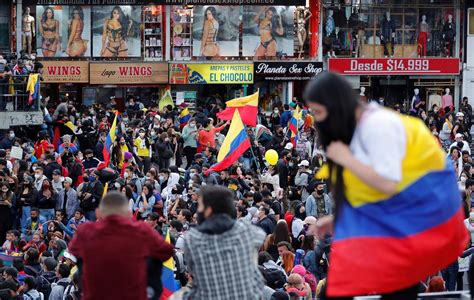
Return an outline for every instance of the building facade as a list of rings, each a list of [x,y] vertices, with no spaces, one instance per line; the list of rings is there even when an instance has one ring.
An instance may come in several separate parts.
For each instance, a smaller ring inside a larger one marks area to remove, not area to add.
[[[339,72],[347,76],[361,92],[361,98],[368,101],[375,100],[390,106],[399,105],[407,111],[412,107],[413,99],[420,98],[425,99],[427,106],[425,110],[430,110],[434,104],[441,106],[448,104],[458,105],[462,93],[460,71],[465,58],[464,53],[466,20],[463,1],[454,0],[357,0],[329,1],[323,0],[321,32],[324,58],[328,61],[328,70]],[[456,99],[450,103],[442,100]]]
[[[323,71],[319,32],[321,12],[321,3],[307,0],[272,0],[269,7],[266,1],[247,0],[207,1],[205,6],[202,1],[163,0],[159,1],[139,0],[112,0],[108,1],[82,0],[19,0],[14,7],[15,12],[8,21],[18,27],[10,43],[14,52],[25,51],[37,56],[44,66],[41,94],[50,96],[53,102],[67,96],[84,105],[108,101],[113,96],[120,107],[130,95],[145,103],[156,102],[169,92],[176,104],[185,101],[193,105],[217,95],[225,100],[260,90],[262,109],[270,109],[275,103],[287,103],[295,97],[301,98],[302,84]],[[30,27],[34,27],[34,33],[25,31],[25,21],[31,21]],[[30,43],[25,43],[25,37],[31,37]]]

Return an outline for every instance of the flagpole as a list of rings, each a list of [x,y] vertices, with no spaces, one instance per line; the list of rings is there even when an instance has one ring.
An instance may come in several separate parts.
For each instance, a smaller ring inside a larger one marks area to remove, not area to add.
[[[253,151],[253,147],[255,140],[249,135],[250,144],[250,148],[251,154],[253,158],[255,161],[257,168],[260,169],[260,164]],[[246,132],[248,132],[248,128],[247,125],[244,124],[244,129],[245,127]]]

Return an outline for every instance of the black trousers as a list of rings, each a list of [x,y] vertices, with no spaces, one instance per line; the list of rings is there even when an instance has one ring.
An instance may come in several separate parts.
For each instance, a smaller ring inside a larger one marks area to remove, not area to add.
[[[187,146],[183,149],[186,159],[187,163],[186,165],[186,169],[188,169],[191,165],[191,164],[194,160],[194,155],[196,154],[197,150],[197,148]]]
[[[409,288],[391,293],[387,294],[383,294],[381,298],[383,300],[416,300],[419,291],[418,289],[418,285],[416,285]],[[355,297],[323,297],[320,299],[335,300],[350,300],[354,298]]]

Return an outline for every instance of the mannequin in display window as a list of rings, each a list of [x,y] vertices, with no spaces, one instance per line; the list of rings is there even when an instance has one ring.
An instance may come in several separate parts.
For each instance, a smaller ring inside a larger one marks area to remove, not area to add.
[[[355,30],[356,34],[356,46],[355,57],[363,57],[363,48],[365,41],[365,29],[366,25],[364,21],[364,16],[361,12],[358,17],[358,21],[356,24]]]
[[[411,109],[413,109],[417,111],[420,107],[421,102],[421,98],[419,94],[419,90],[420,89],[416,88],[414,90],[414,96],[412,98],[411,105]]]
[[[329,8],[325,27],[326,35],[324,41],[325,44],[327,48],[327,53],[328,57],[335,56],[335,55],[334,51],[332,47],[334,38],[335,24],[334,17],[333,19],[334,11],[330,9]]]
[[[395,40],[396,34],[396,28],[395,21],[391,19],[391,16],[389,11],[387,11],[383,20],[381,24],[381,40],[384,46],[384,54],[387,58],[387,56],[393,57],[394,52],[394,48],[393,44]]]
[[[450,107],[454,106],[453,101],[453,99],[451,95],[450,94],[450,88],[446,88],[445,90],[445,94],[442,97],[442,106],[443,108]]]
[[[306,25],[309,19],[311,18],[312,14],[309,9],[301,6],[296,9],[295,14],[296,12],[297,32],[297,36],[299,44],[299,57],[301,60],[303,53],[304,55],[304,47],[307,37],[307,32]]]
[[[352,13],[352,0],[344,0],[345,10],[345,15],[347,22],[348,23],[350,19],[350,17]]]
[[[368,98],[365,93],[366,89],[365,87],[360,87],[360,93],[359,95],[360,101],[364,101],[362,102],[366,103],[368,102]]]
[[[26,51],[27,54],[30,55],[32,50],[32,42],[33,38],[35,35],[35,19],[34,17],[30,15],[30,8],[26,6],[24,13],[22,17],[22,50]]]
[[[422,17],[421,21],[419,25],[419,29],[417,42],[418,46],[417,51],[418,49],[418,57],[426,57],[427,48],[427,44],[430,40],[430,29],[429,25],[426,20],[426,15],[422,15]]]
[[[452,57],[453,55],[454,41],[455,41],[456,31],[455,23],[453,21],[453,17],[450,13],[448,16],[448,20],[444,25],[442,31],[442,36],[444,41],[446,57]]]

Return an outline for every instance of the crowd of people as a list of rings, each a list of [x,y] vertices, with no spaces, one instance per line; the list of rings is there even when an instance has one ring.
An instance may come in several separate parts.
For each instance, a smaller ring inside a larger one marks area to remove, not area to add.
[[[161,263],[173,256],[174,278],[181,288],[173,297],[179,299],[314,299],[324,296],[332,236],[330,231],[322,230],[335,211],[333,196],[326,182],[314,176],[326,161],[311,114],[303,103],[295,99],[289,104],[275,106],[269,117],[259,111],[257,127],[246,127],[251,146],[240,159],[227,169],[217,172],[211,170],[230,124],[218,119],[216,115],[226,107],[220,96],[212,97],[205,106],[198,107],[186,117],[181,113],[187,106],[174,107],[169,105],[161,109],[155,104],[145,106],[131,95],[126,102],[126,111],[118,112],[113,98],[109,104],[78,109],[67,96],[57,105],[45,104],[45,122],[39,129],[26,131],[13,128],[0,140],[0,239],[3,267],[0,282],[0,299],[79,299],[87,293],[118,299],[141,299],[147,290],[149,298],[158,299],[163,287],[150,281],[153,266],[161,271]],[[406,112],[422,119],[438,139],[457,169],[459,186],[466,212],[466,226],[474,236],[474,215],[469,215],[474,186],[474,170],[469,143],[472,109],[465,97],[459,112],[433,107],[428,113],[423,110]],[[420,283],[420,292],[451,290],[462,289],[462,270],[457,262]],[[107,279],[115,276],[112,270],[104,270],[105,263],[113,261],[127,264],[128,274],[118,284]],[[301,110],[297,138],[293,138],[288,125],[296,110]],[[148,273],[145,263],[133,263],[130,253],[156,258],[159,266],[148,260]],[[275,149],[280,156],[275,166],[265,162],[265,151]],[[173,246],[168,247],[163,239],[168,232]],[[111,128],[117,132],[107,150]],[[128,237],[126,242],[115,238],[109,232]],[[107,202],[104,193],[115,191]],[[134,298],[133,292],[141,288],[140,297]],[[106,232],[104,223],[115,228]],[[124,227],[131,232],[123,235]],[[98,299],[87,295],[84,299]],[[258,252],[258,265],[254,260]]]

